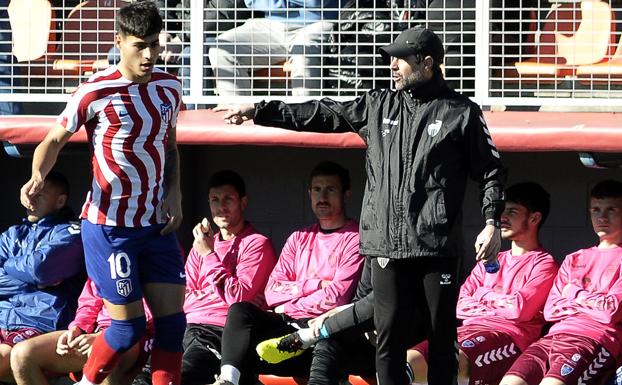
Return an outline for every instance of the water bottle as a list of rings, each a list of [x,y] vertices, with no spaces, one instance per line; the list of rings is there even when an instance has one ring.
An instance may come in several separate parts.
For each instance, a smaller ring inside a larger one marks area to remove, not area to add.
[[[498,260],[496,259],[493,261],[484,262],[484,266],[487,273],[493,274],[498,272],[500,268],[500,265]]]

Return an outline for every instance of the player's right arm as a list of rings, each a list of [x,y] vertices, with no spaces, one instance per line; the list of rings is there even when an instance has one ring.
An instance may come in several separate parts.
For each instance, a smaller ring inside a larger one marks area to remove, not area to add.
[[[20,189],[20,200],[23,206],[29,209],[33,209],[34,198],[43,188],[45,178],[56,162],[59,152],[74,133],[67,131],[62,125],[58,124],[52,129],[51,129],[43,140],[36,148],[33,156],[32,171],[30,180]]]

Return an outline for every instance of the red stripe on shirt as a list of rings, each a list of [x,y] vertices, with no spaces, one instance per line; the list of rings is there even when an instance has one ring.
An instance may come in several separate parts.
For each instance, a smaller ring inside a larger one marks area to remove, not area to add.
[[[116,226],[125,226],[125,220],[124,216],[128,205],[128,198],[131,194],[132,185],[129,176],[119,166],[114,158],[112,141],[119,130],[121,129],[122,123],[116,111],[111,103],[106,106],[104,111],[110,123],[103,138],[102,144],[104,160],[109,168],[117,177],[121,184],[121,199],[118,200],[119,202],[116,214]],[[111,185],[107,182],[107,189],[102,186],[102,194],[106,194],[106,199],[100,198],[102,204],[106,203],[109,207],[112,191]]]
[[[133,219],[133,224],[136,228],[141,225],[141,219],[146,210],[145,204],[146,200],[146,196],[149,190],[149,173],[146,166],[141,159],[136,156],[133,147],[135,143],[126,141],[123,152],[128,160],[136,170],[140,179],[140,192],[137,202],[137,210]],[[123,98],[128,104],[128,112],[135,123],[130,135],[134,140],[138,138],[140,133],[144,128],[145,123],[141,116],[138,113],[134,104],[130,103],[129,96]],[[146,86],[142,84],[138,86],[141,99],[144,105],[147,105],[148,95],[145,96],[142,91]],[[152,119],[153,121],[153,114],[149,113]]]

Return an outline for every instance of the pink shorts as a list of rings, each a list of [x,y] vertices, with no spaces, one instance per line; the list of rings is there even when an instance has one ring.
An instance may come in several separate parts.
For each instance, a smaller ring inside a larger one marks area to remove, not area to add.
[[[566,334],[546,335],[528,347],[512,366],[506,374],[516,376],[521,378],[530,385],[538,385],[545,376],[557,379],[567,384],[576,384],[591,385],[600,383],[603,376],[611,372],[615,367],[615,360],[608,351],[595,341],[582,336]]]
[[[469,360],[469,385],[494,385],[498,384],[508,369],[521,353],[519,349],[508,335],[502,332],[478,330],[468,327],[461,327],[457,329],[459,348]],[[413,348],[421,353],[427,360],[428,354],[428,342],[424,341]]]
[[[23,328],[21,329],[13,330],[9,331],[5,330],[0,330],[0,344],[4,344],[13,347],[18,343],[25,340],[44,334],[42,331],[32,328]]]

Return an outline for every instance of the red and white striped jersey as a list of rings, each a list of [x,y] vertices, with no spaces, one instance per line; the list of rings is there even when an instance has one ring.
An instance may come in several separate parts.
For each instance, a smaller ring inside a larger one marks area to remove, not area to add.
[[[112,66],[106,70],[96,73],[75,91],[57,121],[68,131],[74,133],[84,124],[92,154],[91,158],[93,178],[82,212],[81,217],[95,224],[130,227],[141,227],[166,222],[161,207],[163,192],[163,176],[167,136],[170,129],[175,127],[181,101],[182,90],[180,81],[174,76],[155,68],[148,83],[135,83],[123,77],[116,67]]]

